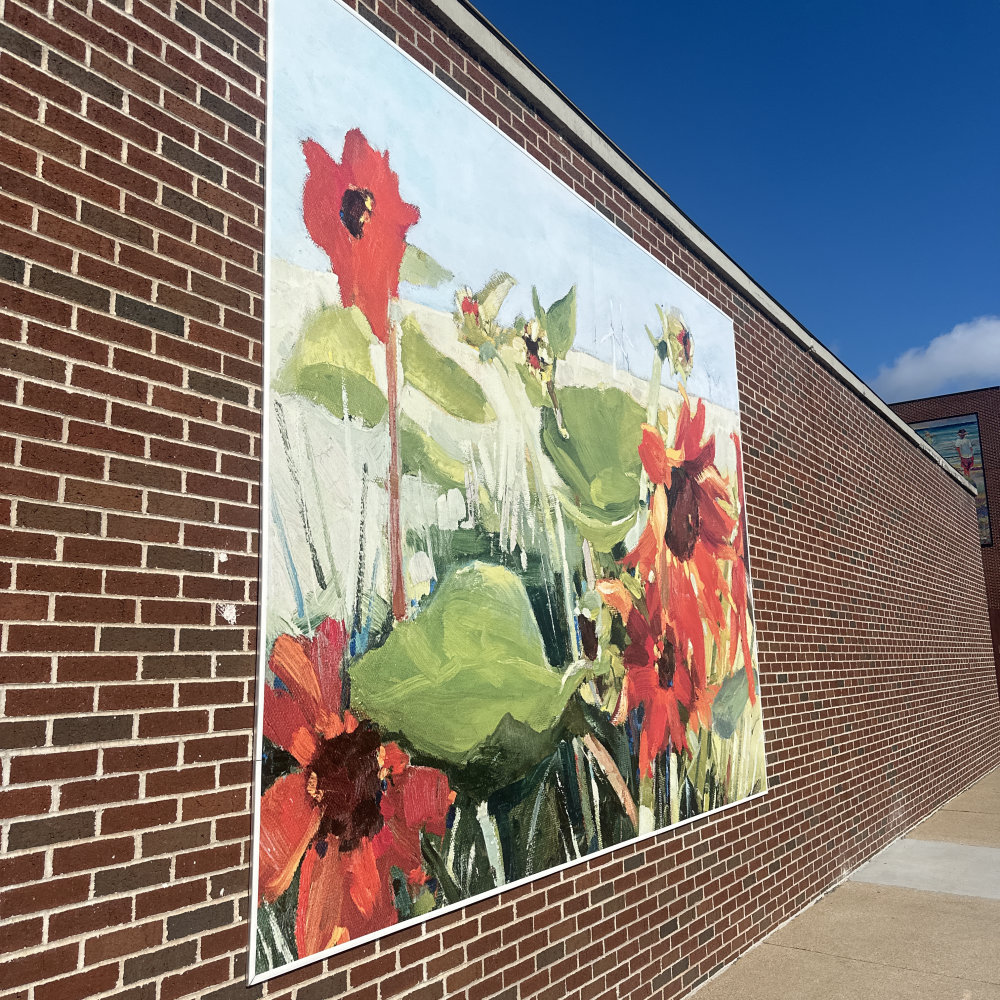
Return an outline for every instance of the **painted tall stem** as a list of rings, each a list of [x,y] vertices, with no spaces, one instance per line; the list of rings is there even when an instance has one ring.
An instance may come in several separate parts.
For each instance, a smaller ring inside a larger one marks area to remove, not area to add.
[[[390,445],[390,456],[388,480],[389,490],[389,514],[388,535],[390,555],[391,593],[393,617],[401,621],[406,615],[406,600],[403,576],[400,497],[401,467],[399,447],[398,419],[398,328],[396,322],[390,322],[386,345],[386,365],[388,410]]]

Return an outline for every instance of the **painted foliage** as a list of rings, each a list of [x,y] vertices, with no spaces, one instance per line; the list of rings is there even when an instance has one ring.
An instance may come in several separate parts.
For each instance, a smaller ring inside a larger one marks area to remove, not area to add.
[[[766,779],[745,524],[733,329],[728,319],[340,4],[285,0],[271,10],[265,503],[252,966],[256,979],[764,791]]]
[[[961,473],[976,486],[977,512],[981,544],[985,546],[993,545],[978,420],[977,414],[964,415],[914,423],[912,427],[922,437],[955,469]]]

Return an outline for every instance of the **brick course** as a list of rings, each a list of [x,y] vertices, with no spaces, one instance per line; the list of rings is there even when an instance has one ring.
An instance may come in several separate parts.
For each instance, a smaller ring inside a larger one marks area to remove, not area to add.
[[[244,984],[249,868],[261,381],[265,28],[263,0],[0,0],[0,586],[4,591],[0,741],[0,918],[5,924],[0,994],[31,1000],[114,997],[120,1000],[389,998],[672,998],[684,995],[1000,759],[1000,721],[972,497],[718,274],[660,219],[483,65],[436,19],[400,0],[359,5],[360,14],[649,251],[734,319],[742,405],[749,523],[771,792],[752,802],[579,865],[247,990]],[[235,627],[217,613],[221,601],[237,605]]]

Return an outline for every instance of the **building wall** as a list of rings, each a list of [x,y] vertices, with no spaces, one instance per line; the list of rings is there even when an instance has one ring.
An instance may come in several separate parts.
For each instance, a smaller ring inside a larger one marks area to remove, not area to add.
[[[0,994],[17,1000],[295,998],[660,998],[682,996],[1000,759],[1000,722],[973,499],[932,460],[730,285],[676,233],[614,183],[443,30],[401,0],[358,8],[364,16],[735,320],[770,791],[767,796],[253,988],[245,989],[259,472],[265,28],[260,0],[0,0],[0,358],[0,583],[5,593],[1,652],[0,920],[4,925]]]
[[[908,401],[895,404],[891,407],[900,417],[909,423],[975,413],[978,417],[987,499],[991,525],[996,525],[993,545],[982,547],[981,551],[988,609],[992,631],[994,656],[997,667],[997,683],[1000,688],[1000,538],[996,535],[1000,530],[1000,387],[990,387],[977,390]]]

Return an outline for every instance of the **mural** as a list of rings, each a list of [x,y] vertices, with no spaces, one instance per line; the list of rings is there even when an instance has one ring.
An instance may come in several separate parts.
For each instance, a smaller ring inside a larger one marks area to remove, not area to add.
[[[993,545],[987,498],[978,419],[976,414],[965,415],[915,423],[910,426],[922,437],[955,469],[964,475],[977,487],[977,512],[982,546]]]
[[[338,2],[286,0],[271,6],[264,520],[251,975],[255,980],[765,791],[766,777],[744,510],[734,338],[731,321]]]

